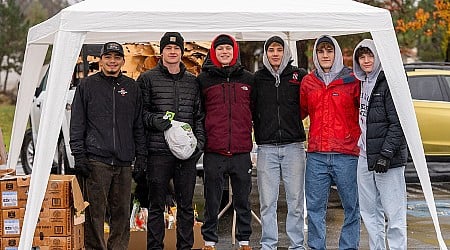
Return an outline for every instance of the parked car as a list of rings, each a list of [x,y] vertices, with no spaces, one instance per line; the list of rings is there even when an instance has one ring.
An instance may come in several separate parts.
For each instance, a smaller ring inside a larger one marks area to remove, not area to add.
[[[69,147],[69,130],[71,106],[76,87],[81,79],[98,69],[98,62],[89,62],[87,57],[98,57],[101,49],[101,45],[84,45],[80,57],[82,60],[74,69],[74,73],[70,83],[69,90],[66,96],[66,102],[64,119],[61,128],[52,166],[52,173],[59,174],[74,174],[73,170],[74,160]],[[35,146],[39,129],[42,108],[47,96],[47,82],[49,69],[49,65],[44,65],[41,70],[39,84],[36,88],[30,112],[29,123],[29,127],[25,132],[20,154],[22,167],[25,174],[31,174],[34,162]]]
[[[415,63],[413,64],[405,64],[406,74],[407,72],[409,86],[416,114],[421,136],[426,157],[428,161],[433,160],[450,160],[450,68],[450,63]]]

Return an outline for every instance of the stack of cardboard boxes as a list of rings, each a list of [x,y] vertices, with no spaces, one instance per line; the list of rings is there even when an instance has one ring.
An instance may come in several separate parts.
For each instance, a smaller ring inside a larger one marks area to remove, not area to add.
[[[83,229],[84,216],[82,212],[87,205],[83,200],[78,182],[74,176],[66,175],[51,175],[47,187],[44,200],[41,208],[33,240],[33,246],[39,247],[42,250],[63,250],[82,249],[84,246],[84,227]],[[6,249],[10,250],[18,248],[24,218],[27,198],[29,193],[30,180],[30,176],[11,176],[0,179],[1,202],[0,206],[1,210],[0,217],[0,234],[1,238],[0,245],[2,250]]]

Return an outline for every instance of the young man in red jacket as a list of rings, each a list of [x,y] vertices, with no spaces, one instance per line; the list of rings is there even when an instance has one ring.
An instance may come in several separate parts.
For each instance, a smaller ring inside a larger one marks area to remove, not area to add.
[[[339,249],[358,249],[360,232],[360,221],[357,186],[357,166],[359,151],[357,143],[360,133],[358,118],[360,87],[360,82],[354,76],[351,70],[344,66],[342,53],[336,40],[330,36],[323,36],[316,40],[313,52],[313,60],[316,69],[303,78],[300,91],[300,105],[302,119],[309,115],[310,121],[305,180],[305,188],[308,223],[308,246],[312,249],[326,249],[326,211],[330,187],[334,183],[337,187],[338,192],[341,199],[345,217],[339,242]]]
[[[252,149],[252,136],[251,93],[254,79],[252,74],[244,69],[240,62],[238,45],[234,38],[228,35],[221,34],[212,41],[211,48],[203,66],[202,72],[198,77],[203,96],[205,111],[205,120],[206,142],[204,158],[205,219],[202,229],[202,234],[205,241],[204,249],[213,250],[218,240],[217,229],[219,208],[224,184],[228,181],[224,177],[225,173],[229,175],[233,192],[233,204],[237,217],[237,232],[236,236],[241,249],[250,250],[249,239],[252,232],[251,225],[251,211],[249,201],[249,196],[251,189],[251,162],[250,153]]]

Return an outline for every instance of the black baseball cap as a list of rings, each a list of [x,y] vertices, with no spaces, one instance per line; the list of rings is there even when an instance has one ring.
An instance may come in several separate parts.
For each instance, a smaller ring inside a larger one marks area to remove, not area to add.
[[[114,52],[118,53],[119,54],[123,57],[124,55],[124,51],[122,45],[116,42],[106,42],[102,47],[101,51],[100,56],[102,56],[107,53]]]
[[[323,37],[320,37],[317,41],[316,45],[318,46],[319,44],[324,42],[329,43],[334,49],[335,47],[334,43],[330,37],[326,36],[321,36]]]

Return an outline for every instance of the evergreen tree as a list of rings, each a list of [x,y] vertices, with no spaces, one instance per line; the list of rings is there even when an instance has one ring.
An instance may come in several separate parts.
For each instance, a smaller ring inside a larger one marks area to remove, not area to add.
[[[35,0],[30,3],[27,7],[23,8],[25,15],[31,26],[35,25],[49,18],[50,16],[49,11],[46,9],[44,7],[39,1]]]

